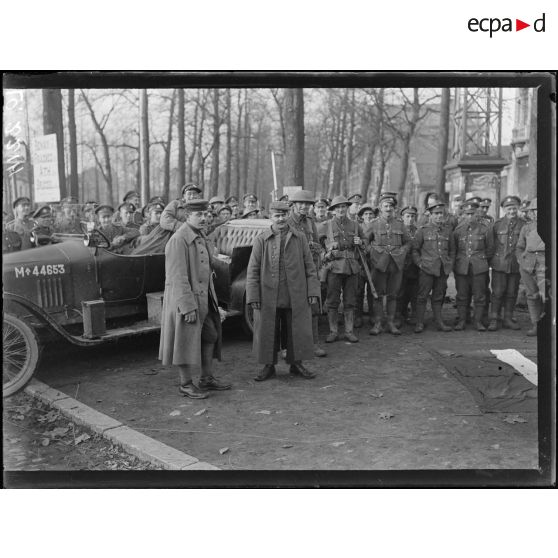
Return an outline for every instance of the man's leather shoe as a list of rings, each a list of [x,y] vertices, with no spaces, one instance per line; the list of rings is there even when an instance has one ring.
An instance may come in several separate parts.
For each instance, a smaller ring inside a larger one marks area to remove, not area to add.
[[[198,383],[199,389],[203,391],[210,391],[208,390],[216,391],[220,391],[227,390],[231,389],[232,385],[219,381],[215,377],[211,376],[201,377]]]
[[[258,375],[253,379],[258,382],[267,380],[273,377],[275,377],[276,373],[274,365],[265,365]]]
[[[191,382],[179,386],[179,390],[180,394],[192,399],[204,399],[208,397],[207,393],[201,390]]]
[[[307,379],[312,379],[316,377],[316,374],[312,372],[307,369],[299,362],[293,363],[290,367],[290,374],[301,376]]]
[[[424,324],[420,322],[418,322],[415,327],[414,332],[415,333],[422,333],[424,330]]]

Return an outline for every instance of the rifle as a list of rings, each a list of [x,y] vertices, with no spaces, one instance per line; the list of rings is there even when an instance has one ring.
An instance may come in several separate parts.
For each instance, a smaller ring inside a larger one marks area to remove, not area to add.
[[[370,293],[371,293],[374,299],[378,299],[378,295],[374,286],[370,270],[367,263],[366,258],[364,254],[361,246],[355,246],[358,253],[361,264],[363,266],[370,289]]]

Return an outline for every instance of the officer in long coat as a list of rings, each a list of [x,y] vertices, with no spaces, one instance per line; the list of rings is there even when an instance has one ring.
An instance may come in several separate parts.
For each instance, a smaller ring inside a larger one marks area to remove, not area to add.
[[[179,393],[193,399],[205,399],[209,390],[230,390],[231,385],[216,379],[213,374],[213,358],[221,359],[221,326],[211,264],[211,256],[212,248],[203,231],[205,224],[208,205],[207,200],[196,199],[185,202],[184,206],[186,221],[171,238],[165,248],[165,286],[161,322],[159,357],[163,365],[174,365],[178,367],[180,382]],[[197,386],[193,383],[192,376],[200,372],[200,378]]]
[[[283,202],[271,202],[270,209],[271,227],[256,237],[247,269],[246,290],[246,301],[254,310],[254,333],[253,350],[263,368],[256,378],[256,381],[264,381],[274,376],[282,329],[286,329],[287,347],[286,362],[290,364],[290,373],[310,379],[316,375],[304,367],[302,361],[313,357],[314,352],[311,305],[319,301],[320,287],[308,242],[304,234],[290,227],[286,222],[289,206]]]
[[[474,303],[474,325],[478,331],[485,331],[486,329],[482,322],[486,300],[486,289],[488,281],[489,262],[493,255],[494,243],[491,227],[481,220],[478,214],[479,205],[475,202],[467,201],[463,207],[465,216],[453,233],[456,246],[456,259],[454,271],[456,281],[458,321],[454,329],[459,331],[465,328],[470,293]]]
[[[527,294],[527,301],[532,327],[527,333],[528,336],[537,336],[537,324],[543,315],[546,296],[545,290],[546,286],[545,243],[538,234],[537,225],[537,197],[529,203],[529,222],[521,230],[516,247],[516,256],[522,281],[525,286]]]
[[[505,212],[504,217],[496,220],[492,228],[494,243],[494,255],[489,263],[492,269],[492,294],[489,331],[496,331],[498,327],[498,321],[502,304],[504,308],[503,328],[517,330],[521,328],[513,319],[513,313],[518,294],[520,279],[519,266],[515,252],[521,229],[526,223],[518,217],[518,210],[521,200],[516,196],[508,196],[500,203]]]
[[[421,333],[424,329],[424,319],[428,295],[431,293],[431,301],[434,320],[438,331],[448,332],[452,329],[444,323],[442,317],[442,308],[447,286],[447,278],[453,269],[455,258],[455,241],[451,225],[446,221],[444,213],[444,203],[434,200],[428,208],[431,222],[419,228],[413,240],[412,249],[412,259],[419,270],[419,278],[417,300],[417,312],[415,333]]]

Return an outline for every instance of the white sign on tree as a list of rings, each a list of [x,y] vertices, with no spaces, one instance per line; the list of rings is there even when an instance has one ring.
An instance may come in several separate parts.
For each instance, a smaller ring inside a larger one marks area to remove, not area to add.
[[[58,169],[57,139],[56,134],[47,134],[49,135],[39,136],[34,139],[33,146],[32,158],[34,170],[34,202],[55,202],[60,200],[60,190]]]

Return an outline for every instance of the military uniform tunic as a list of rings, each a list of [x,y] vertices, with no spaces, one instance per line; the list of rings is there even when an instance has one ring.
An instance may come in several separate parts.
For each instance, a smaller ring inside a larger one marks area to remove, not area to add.
[[[5,228],[8,231],[17,233],[21,239],[21,250],[25,250],[34,247],[34,245],[31,241],[31,233],[33,229],[37,224],[34,220],[30,219],[25,219],[15,218],[15,219],[7,223]]]
[[[546,271],[545,260],[545,244],[539,235],[537,229],[537,221],[529,222],[523,226],[520,232],[516,247],[516,255],[522,280],[527,291],[527,297],[531,299],[537,299],[540,295],[545,301],[545,285],[546,279],[545,275]]]

